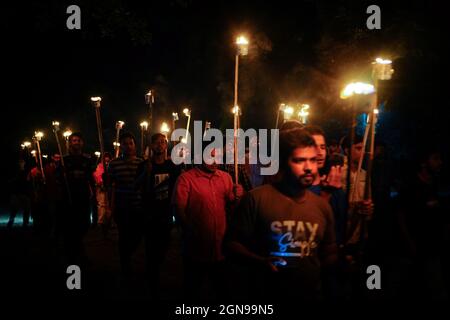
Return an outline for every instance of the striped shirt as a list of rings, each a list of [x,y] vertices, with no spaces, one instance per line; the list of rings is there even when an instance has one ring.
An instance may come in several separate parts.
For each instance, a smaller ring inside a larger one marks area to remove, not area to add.
[[[139,165],[144,161],[140,157],[130,160],[121,157],[111,161],[108,168],[108,174],[110,175],[111,181],[115,187],[115,206],[121,208],[129,208],[140,209],[142,205],[142,199],[140,190],[137,188],[136,183],[137,173]]]

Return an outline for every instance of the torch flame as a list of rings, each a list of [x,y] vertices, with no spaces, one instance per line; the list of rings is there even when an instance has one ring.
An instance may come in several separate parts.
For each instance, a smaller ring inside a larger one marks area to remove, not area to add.
[[[235,114],[240,112],[240,110],[239,106],[234,106],[236,107],[232,108],[232,113]]]
[[[288,115],[292,115],[294,112],[294,111],[293,107],[290,106],[286,106],[283,111],[284,113]]]
[[[307,104],[303,104],[301,109],[298,115],[301,117],[304,117],[309,115],[309,112],[307,110],[311,107]]]
[[[238,38],[237,36],[236,43],[238,45],[248,45],[249,43],[249,42],[245,36],[239,36]]]
[[[39,131],[36,131],[35,133],[35,137],[39,140],[44,136],[43,132]]]
[[[342,91],[340,96],[343,100],[344,99],[348,98],[356,94],[359,95],[366,95],[371,94],[375,92],[375,89],[373,85],[365,83],[359,82],[355,82],[357,83],[351,83],[346,86]]]
[[[380,64],[391,64],[392,62],[392,61],[388,59],[384,59],[379,57],[378,58],[377,57],[373,63]]]
[[[63,133],[63,136],[67,139],[72,133],[72,131],[68,129]]]
[[[168,124],[165,122],[163,122],[161,126],[160,132],[161,131],[163,133],[168,133],[170,130]]]
[[[117,121],[116,124],[116,128],[121,129],[122,129],[122,128],[125,123],[122,121]]]
[[[140,125],[143,130],[147,130],[148,128],[148,122],[146,121],[144,121],[140,123]]]

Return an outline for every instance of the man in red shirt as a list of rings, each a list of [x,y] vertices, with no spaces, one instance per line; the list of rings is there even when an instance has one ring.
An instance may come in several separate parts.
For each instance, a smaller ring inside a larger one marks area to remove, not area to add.
[[[243,194],[243,189],[241,185],[234,185],[231,176],[227,173],[218,169],[218,162],[214,160],[221,155],[220,150],[214,149],[211,153],[211,158],[200,166],[183,173],[177,180],[172,200],[172,204],[176,210],[177,217],[181,225],[183,233],[183,247],[185,278],[185,288],[189,297],[196,299],[203,299],[207,297],[214,297],[214,294],[220,294],[219,282],[223,279],[220,271],[223,259],[222,244],[226,228],[227,209],[232,210]]]

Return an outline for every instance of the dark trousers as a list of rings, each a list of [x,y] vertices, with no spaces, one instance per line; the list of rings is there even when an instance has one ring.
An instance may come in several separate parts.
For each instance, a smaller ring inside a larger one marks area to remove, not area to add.
[[[193,261],[188,257],[184,257],[184,289],[185,299],[194,302],[204,301],[208,302],[217,301],[223,301],[223,299],[227,298],[226,287],[226,267],[225,262],[221,261],[211,262],[201,262]]]
[[[146,222],[144,235],[145,239],[145,250],[147,285],[152,295],[157,296],[159,291],[159,282],[161,270],[161,266],[165,259],[169,248],[172,224],[168,221],[153,220],[151,219]]]
[[[50,234],[51,226],[51,221],[47,199],[43,198],[44,199],[38,199],[37,201],[33,201],[31,205],[31,213],[33,220],[33,231],[35,235],[42,237],[46,237]]]
[[[14,221],[17,214],[19,210],[23,209],[23,220],[22,224],[24,227],[28,226],[29,222],[30,212],[31,208],[30,199],[27,195],[17,194],[15,194],[11,196],[10,203],[10,215],[9,220],[7,226],[9,228],[13,227]]]
[[[65,253],[69,264],[79,265],[86,262],[86,256],[83,239],[89,229],[90,221],[90,206],[89,202],[83,203],[79,201],[75,201],[69,206],[65,205],[65,210],[63,210],[61,219],[62,225],[61,229]]]
[[[120,260],[122,273],[125,275],[129,275],[132,269],[131,264],[132,256],[138,247],[142,239],[144,227],[144,222],[142,210],[130,208],[125,208],[116,208],[114,215],[118,230],[118,240]]]
[[[279,268],[279,272],[275,272],[257,267],[251,276],[251,283],[250,294],[255,300],[270,303],[279,303],[296,300],[299,301],[314,301],[320,299],[321,295],[320,280],[320,275],[304,272],[294,269],[284,268],[286,269]]]

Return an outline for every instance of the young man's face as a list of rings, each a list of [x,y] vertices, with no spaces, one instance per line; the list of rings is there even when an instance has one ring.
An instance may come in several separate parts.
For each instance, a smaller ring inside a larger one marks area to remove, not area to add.
[[[167,140],[162,136],[158,136],[154,142],[152,144],[152,149],[155,154],[160,155],[165,153],[167,149]]]
[[[81,152],[82,149],[84,144],[83,140],[80,137],[76,136],[72,136],[69,141],[69,147],[71,151],[77,153],[77,152]]]
[[[298,183],[302,188],[306,188],[311,186],[318,171],[317,156],[317,147],[300,147],[295,149],[294,149],[288,159],[288,165],[289,173],[292,179]]]
[[[59,154],[55,154],[52,156],[52,160],[57,164],[59,164],[61,160],[61,156]]]
[[[317,165],[319,169],[323,168],[325,164],[327,153],[326,145],[324,136],[320,135],[313,135],[317,148]]]
[[[125,156],[132,156],[136,155],[136,146],[134,140],[131,138],[124,138],[120,143],[120,147]]]
[[[351,156],[353,164],[357,165],[359,163],[359,159],[360,159],[363,152],[363,143],[361,142],[359,143],[357,143],[352,146],[352,152]]]
[[[220,149],[213,149],[210,156],[204,159],[203,166],[207,171],[211,172],[215,172],[218,168],[220,164],[219,162],[215,160],[215,157],[219,158],[222,157],[222,150]]]
[[[105,164],[108,165],[110,163],[111,159],[109,156],[105,156],[104,159]]]

